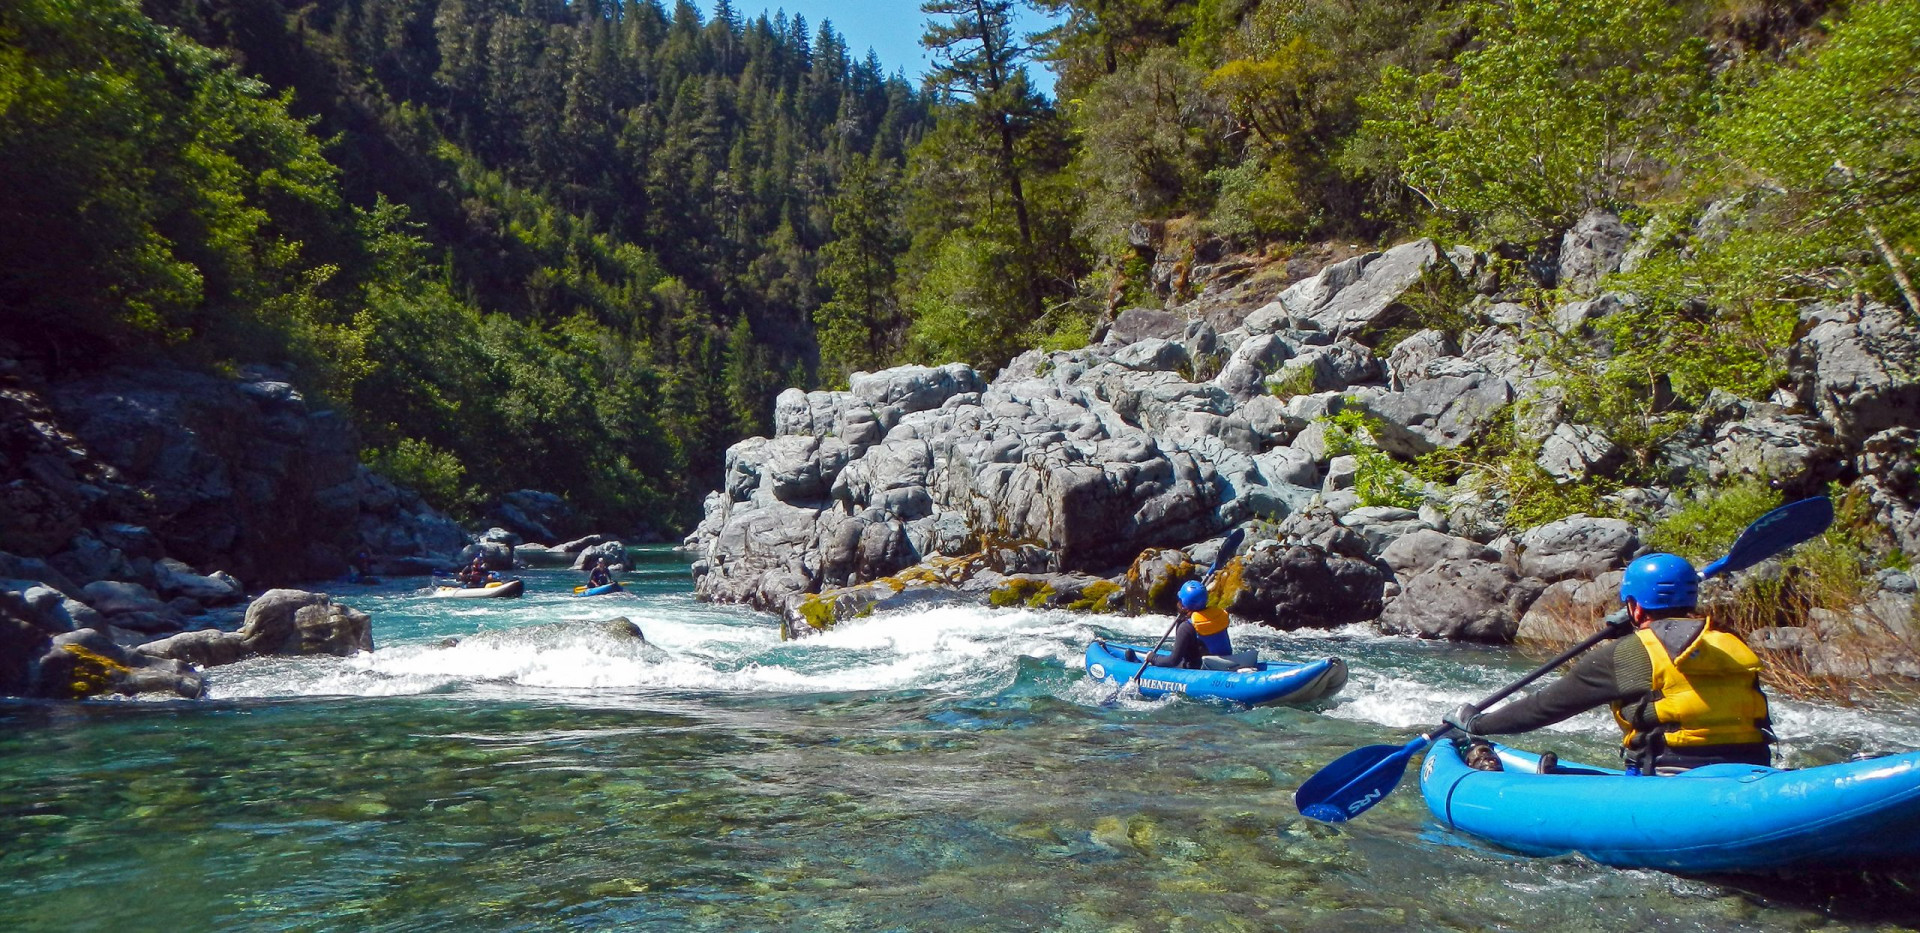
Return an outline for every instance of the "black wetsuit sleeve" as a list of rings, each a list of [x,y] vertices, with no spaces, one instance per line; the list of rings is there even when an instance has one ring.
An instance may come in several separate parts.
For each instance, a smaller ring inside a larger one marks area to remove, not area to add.
[[[1165,651],[1154,654],[1150,663],[1156,666],[1188,668],[1199,668],[1204,653],[1194,626],[1189,618],[1184,617],[1175,626],[1171,647]]]
[[[1629,638],[1608,644],[1581,659],[1562,677],[1543,689],[1478,716],[1472,724],[1476,734],[1502,735],[1527,732],[1557,723],[1589,710],[1621,700],[1631,700],[1645,695],[1650,677],[1650,664],[1645,657],[1645,648],[1635,639]],[[1645,667],[1647,673],[1634,677],[1635,670]]]

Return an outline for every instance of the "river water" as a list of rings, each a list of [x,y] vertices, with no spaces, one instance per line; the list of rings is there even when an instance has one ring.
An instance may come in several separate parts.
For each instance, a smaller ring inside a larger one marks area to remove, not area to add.
[[[1455,705],[1487,694],[1533,665],[1513,652],[1382,638],[1356,630],[1301,637],[1240,625],[1235,643],[1276,657],[1345,656],[1353,674],[1341,696],[1314,709],[1239,709],[1184,699],[1102,705],[1111,690],[1085,678],[1080,655],[1093,636],[1152,642],[1170,620],[956,607],[859,620],[813,639],[782,643],[769,616],[694,601],[682,554],[644,551],[626,594],[578,600],[575,574],[531,571],[522,600],[437,601],[420,594],[421,579],[336,589],[336,598],[373,615],[376,652],[349,659],[258,660],[210,672],[208,701],[0,705],[0,930],[1143,930],[1883,930],[1920,922],[1920,899],[1899,881],[1722,882],[1603,868],[1581,858],[1523,859],[1440,829],[1422,805],[1414,778],[1357,821],[1335,828],[1298,817],[1290,793],[1320,766],[1359,745],[1403,741]],[[1775,701],[1787,765],[1920,748],[1920,715]],[[1608,761],[1611,726],[1595,713],[1529,739],[1569,760]],[[622,616],[641,626],[649,645],[614,637],[594,622]]]

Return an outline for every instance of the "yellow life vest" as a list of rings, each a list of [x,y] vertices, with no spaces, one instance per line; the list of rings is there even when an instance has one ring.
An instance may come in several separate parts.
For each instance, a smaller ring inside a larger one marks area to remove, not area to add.
[[[1769,738],[1763,729],[1769,721],[1767,701],[1758,684],[1761,662],[1740,638],[1707,626],[1675,658],[1651,629],[1635,630],[1652,662],[1653,709],[1666,745],[1675,748],[1763,742]],[[1640,725],[1628,719],[1623,711],[1624,703],[1613,704],[1614,717],[1624,732],[1623,746],[1636,749],[1648,738]]]
[[[1229,623],[1229,614],[1223,609],[1211,607],[1191,612],[1190,617],[1195,629],[1196,634],[1203,637],[1216,634],[1226,629]]]

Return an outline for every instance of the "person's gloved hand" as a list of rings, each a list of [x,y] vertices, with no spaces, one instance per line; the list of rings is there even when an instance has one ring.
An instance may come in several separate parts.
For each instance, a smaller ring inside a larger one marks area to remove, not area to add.
[[[1470,735],[1475,734],[1472,726],[1475,719],[1479,716],[1481,711],[1471,703],[1463,704],[1451,713],[1444,717],[1443,721],[1463,733]]]
[[[1625,606],[1606,616],[1603,620],[1603,629],[1609,637],[1620,637],[1630,633],[1633,628],[1633,622],[1630,612]]]

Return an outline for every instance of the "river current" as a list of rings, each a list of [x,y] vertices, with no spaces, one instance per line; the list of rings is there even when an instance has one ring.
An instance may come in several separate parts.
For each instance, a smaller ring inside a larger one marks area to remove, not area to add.
[[[1290,794],[1319,767],[1358,745],[1404,741],[1454,706],[1486,695],[1533,666],[1514,652],[1383,638],[1357,630],[1301,636],[1236,625],[1236,646],[1283,658],[1346,657],[1353,675],[1342,695],[1311,709],[1239,709],[1187,699],[1101,703],[1113,691],[1084,675],[1081,652],[1095,636],[1152,643],[1171,620],[953,606],[854,621],[812,639],[783,643],[770,616],[694,601],[682,553],[644,551],[623,595],[575,599],[576,574],[534,571],[521,600],[431,600],[419,578],[332,588],[338,600],[372,614],[377,651],[360,657],[258,660],[210,671],[207,701],[0,705],[0,930],[946,930],[963,931],[1442,930],[1885,930],[1920,923],[1920,898],[1900,879],[1729,882],[1605,868],[1579,857],[1521,858],[1439,828],[1421,802],[1414,773],[1379,806],[1339,828],[1300,818]],[[1775,700],[1781,764],[1804,765],[1920,748],[1920,714]],[[1608,762],[1614,727],[1593,713],[1522,742],[1570,760]],[[616,637],[595,623],[622,615],[644,630],[647,644]]]

